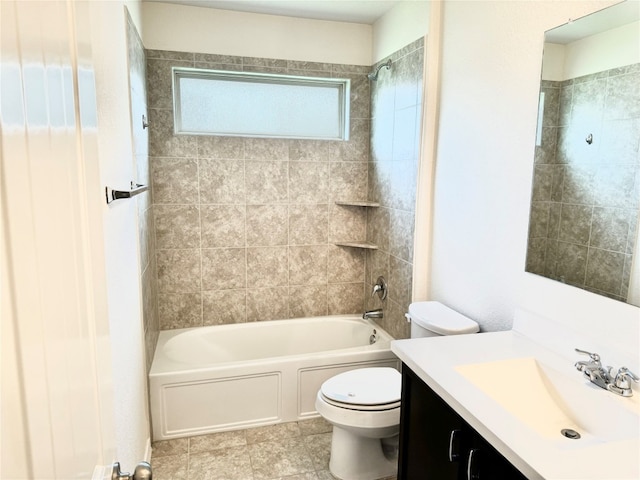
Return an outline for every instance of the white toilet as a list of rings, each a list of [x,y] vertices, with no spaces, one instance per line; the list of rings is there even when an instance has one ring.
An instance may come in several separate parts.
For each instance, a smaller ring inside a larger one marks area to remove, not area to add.
[[[323,383],[317,395],[315,405],[319,414],[333,425],[333,431],[329,469],[332,474],[342,480],[372,480],[395,476],[397,472],[397,442],[399,430],[401,387],[401,374],[394,369],[386,367],[357,369],[336,375]],[[478,323],[437,302],[418,302],[410,305],[407,317],[411,322],[411,338],[475,333],[479,331]]]

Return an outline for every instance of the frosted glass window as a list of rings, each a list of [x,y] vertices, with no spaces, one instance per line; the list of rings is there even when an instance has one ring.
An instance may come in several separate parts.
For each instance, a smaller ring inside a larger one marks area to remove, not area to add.
[[[173,73],[175,133],[212,135],[343,140],[348,140],[349,108],[348,102],[350,84],[348,79],[321,78],[208,70],[174,68]]]

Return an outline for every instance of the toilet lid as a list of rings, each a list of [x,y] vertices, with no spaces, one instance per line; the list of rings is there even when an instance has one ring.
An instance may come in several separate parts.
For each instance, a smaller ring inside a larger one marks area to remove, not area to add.
[[[324,382],[321,387],[321,394],[331,400],[352,405],[380,405],[398,402],[401,396],[401,375],[396,369],[386,367],[356,369],[339,374]]]

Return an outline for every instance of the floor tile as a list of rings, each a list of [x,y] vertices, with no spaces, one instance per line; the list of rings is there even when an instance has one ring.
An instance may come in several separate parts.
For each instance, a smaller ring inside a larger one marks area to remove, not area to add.
[[[316,472],[305,472],[305,473],[289,476],[283,477],[279,477],[273,480],[319,480],[319,478]]]
[[[153,458],[170,455],[184,454],[188,453],[188,438],[180,438],[176,439],[153,442],[152,446]]]
[[[300,421],[298,423],[300,429],[301,435],[308,435],[331,432],[332,430],[332,425],[323,418],[321,417],[314,418]]]
[[[247,447],[231,447],[213,450],[206,452],[189,454],[189,480],[253,480],[253,476],[251,462]]]
[[[152,461],[155,480],[336,480],[329,470],[332,430],[332,426],[322,418],[314,418],[301,421],[260,427],[243,430],[216,433],[185,438],[154,442]]]
[[[180,455],[169,455],[157,457],[154,457],[152,462],[153,476],[155,480],[188,480],[188,454],[182,454]]]
[[[294,475],[314,471],[314,466],[312,461],[302,440],[298,438],[288,439],[277,442],[265,442],[253,444],[248,447],[250,454],[255,480],[265,480]]]
[[[189,453],[198,453],[223,448],[242,446],[246,446],[247,442],[246,443],[245,431],[241,430],[237,431],[233,431],[216,433],[206,435],[191,437],[189,440]]]
[[[305,445],[313,462],[315,470],[325,470],[329,468],[329,461],[330,457],[332,433],[323,433],[321,434],[311,435],[304,437],[303,436]]]
[[[245,431],[246,433],[247,444],[252,444],[270,441],[268,442],[278,441],[290,438],[300,437],[301,433],[297,422],[291,422],[289,423],[283,423],[261,427],[252,428]]]

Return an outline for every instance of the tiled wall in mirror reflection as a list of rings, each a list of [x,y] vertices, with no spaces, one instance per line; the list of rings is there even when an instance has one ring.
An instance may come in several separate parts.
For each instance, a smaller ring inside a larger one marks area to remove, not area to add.
[[[560,82],[543,81],[542,87],[545,97],[542,144],[536,148],[536,154],[527,264],[527,270],[621,300],[626,300],[633,250],[635,246],[640,198],[640,73],[640,63]]]

